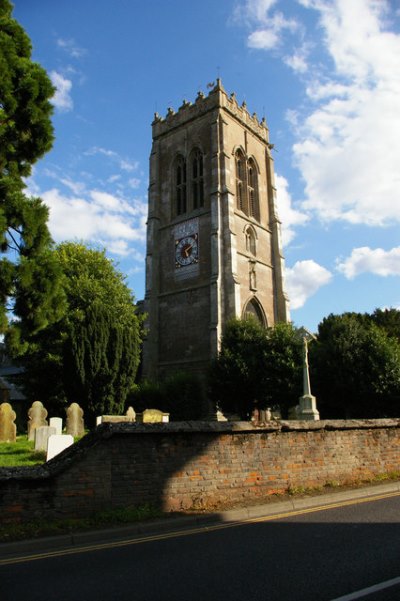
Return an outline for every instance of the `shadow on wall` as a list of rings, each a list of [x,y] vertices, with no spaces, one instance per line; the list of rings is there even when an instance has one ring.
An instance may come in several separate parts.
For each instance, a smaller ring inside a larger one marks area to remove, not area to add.
[[[400,419],[382,420],[295,422],[273,422],[260,428],[249,422],[176,422],[163,424],[105,423],[44,465],[33,468],[0,469],[0,513],[4,522],[29,521],[32,517],[49,519],[86,516],[96,511],[113,508],[136,507],[149,503],[166,511],[197,510],[217,510],[226,504],[262,499],[268,494],[285,491],[290,487],[321,486],[328,482],[340,483],[370,478],[383,473],[400,471]]]

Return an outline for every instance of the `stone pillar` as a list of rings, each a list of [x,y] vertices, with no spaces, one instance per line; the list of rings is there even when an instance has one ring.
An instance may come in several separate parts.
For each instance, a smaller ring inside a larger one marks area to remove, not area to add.
[[[316,338],[304,328],[303,330],[303,394],[299,399],[299,404],[298,419],[303,420],[315,421],[320,419],[319,413],[316,406],[316,397],[311,394],[311,390],[309,373],[308,352],[308,341]]]

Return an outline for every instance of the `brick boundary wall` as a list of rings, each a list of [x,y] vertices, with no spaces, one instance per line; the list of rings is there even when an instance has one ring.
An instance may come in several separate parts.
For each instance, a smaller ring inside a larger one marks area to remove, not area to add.
[[[400,419],[377,420],[319,421],[315,422],[295,421],[270,422],[263,427],[244,422],[221,423],[209,422],[173,422],[166,424],[102,424],[78,442],[42,466],[30,468],[0,468],[0,523],[24,522],[34,519],[50,519],[86,516],[98,510],[141,505],[150,503],[167,511],[178,511],[188,509],[218,509],[228,503],[258,500],[270,494],[287,491],[288,487],[312,487],[334,482],[343,483],[370,478],[381,474],[400,471]]]

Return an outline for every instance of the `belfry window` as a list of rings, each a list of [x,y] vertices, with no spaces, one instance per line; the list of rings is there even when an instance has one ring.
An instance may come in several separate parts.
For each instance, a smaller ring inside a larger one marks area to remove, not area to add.
[[[243,154],[240,150],[237,150],[235,155],[236,167],[236,204],[238,209],[246,213],[247,204],[246,199],[246,184],[245,177],[246,179],[245,160]]]
[[[241,150],[237,150],[235,154],[236,176],[236,203],[237,209],[249,216],[259,221],[260,219],[258,188],[257,168],[254,160],[251,158],[247,160]]]
[[[203,169],[203,157],[202,153],[198,149],[192,154],[191,167],[191,178],[192,200],[192,208],[195,209],[200,208],[204,206],[204,192]]]
[[[248,185],[248,197],[249,215],[259,221],[260,218],[259,211],[258,192],[257,175],[256,167],[253,160],[251,158],[248,162],[248,172],[247,170],[248,178],[247,177]]]
[[[180,156],[177,158],[175,171],[176,179],[176,214],[178,215],[186,213],[187,209],[186,170],[186,162],[184,157]]]

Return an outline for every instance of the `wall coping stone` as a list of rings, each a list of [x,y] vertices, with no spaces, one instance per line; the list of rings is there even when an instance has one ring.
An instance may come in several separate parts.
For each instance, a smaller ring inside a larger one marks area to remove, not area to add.
[[[273,420],[262,424],[241,421],[235,422],[212,422],[190,421],[147,424],[137,423],[102,423],[76,443],[66,449],[52,459],[40,466],[26,467],[14,467],[0,468],[0,483],[12,480],[40,480],[50,478],[63,471],[86,454],[89,448],[97,445],[103,439],[108,439],[115,435],[165,435],[199,433],[214,435],[235,434],[279,433],[294,432],[333,431],[400,428],[400,418],[384,419],[330,420],[309,421],[303,420],[277,421]]]

